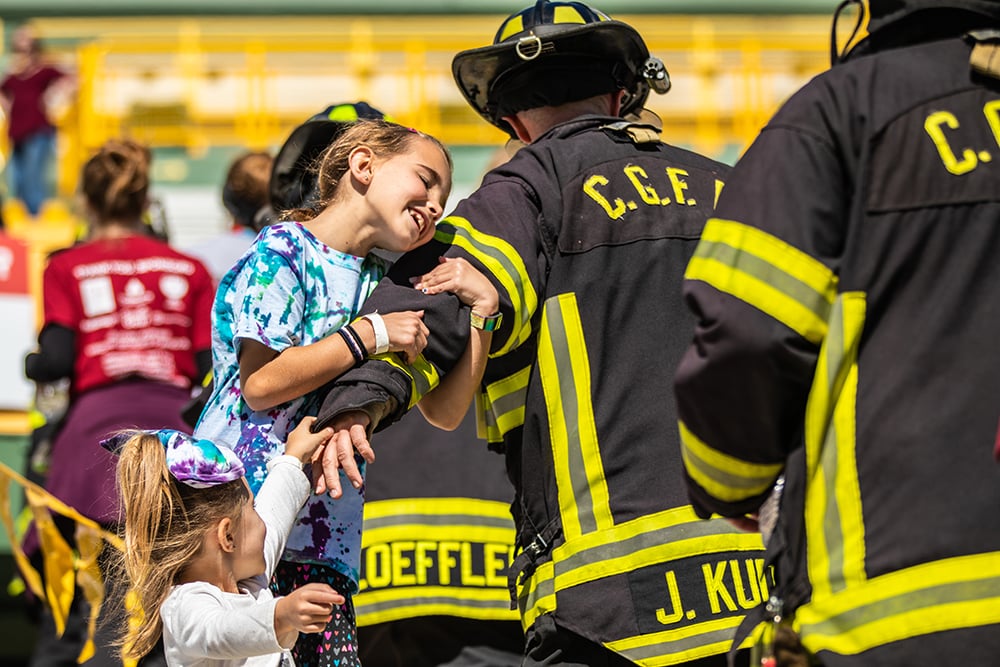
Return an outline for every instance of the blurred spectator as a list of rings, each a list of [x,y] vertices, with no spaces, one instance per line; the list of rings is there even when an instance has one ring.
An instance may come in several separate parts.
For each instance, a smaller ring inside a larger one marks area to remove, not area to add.
[[[269,205],[268,185],[271,174],[273,159],[269,154],[261,152],[248,152],[239,156],[231,163],[222,192],[223,203],[232,220],[231,229],[224,233],[210,238],[185,250],[189,253],[203,261],[217,283],[251,245],[259,230],[273,219],[273,213]]]
[[[9,161],[12,194],[23,201],[30,216],[37,216],[44,201],[51,196],[48,180],[50,164],[54,153],[55,139],[55,128],[47,110],[55,99],[69,95],[75,85],[73,78],[61,69],[44,62],[42,45],[26,26],[14,31],[12,38],[12,56],[9,69],[0,84],[0,105],[6,117],[11,150]]]
[[[192,386],[210,367],[210,318],[213,289],[210,274],[200,262],[145,234],[141,220],[147,204],[150,158],[148,149],[128,141],[109,141],[84,165],[80,184],[91,228],[86,240],[51,256],[43,276],[44,324],[39,336],[39,350],[25,358],[25,375],[39,383],[70,377],[70,405],[53,443],[46,489],[75,510],[112,530],[119,521],[119,505],[114,482],[114,457],[97,444],[108,434],[123,428],[171,428],[188,431],[179,414]],[[52,614],[44,613],[32,665],[73,665],[87,639],[89,607],[78,590],[63,636],[57,639]],[[96,653],[87,665],[121,665],[116,649],[108,645],[114,626],[103,622],[97,625]],[[102,607],[102,617],[121,614],[121,602],[108,602]],[[73,525],[61,525],[65,540],[74,544]],[[34,552],[38,541],[32,532],[25,547]],[[62,575],[46,561],[46,576]]]

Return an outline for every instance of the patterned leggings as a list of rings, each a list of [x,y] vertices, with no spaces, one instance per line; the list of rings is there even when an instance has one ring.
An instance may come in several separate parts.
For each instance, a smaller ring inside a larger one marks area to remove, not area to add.
[[[326,583],[346,598],[345,604],[334,608],[332,618],[324,631],[310,634],[301,633],[291,652],[297,667],[361,667],[358,656],[356,618],[351,596],[346,593],[351,587],[349,580],[337,571],[320,565],[280,561],[271,580],[271,589],[277,595],[284,595],[307,583]]]

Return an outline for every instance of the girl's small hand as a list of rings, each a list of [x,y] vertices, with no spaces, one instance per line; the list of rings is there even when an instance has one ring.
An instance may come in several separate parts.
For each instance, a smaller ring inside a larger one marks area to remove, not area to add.
[[[304,417],[288,436],[285,447],[285,454],[296,457],[304,463],[313,460],[315,454],[333,436],[333,428],[327,428],[317,433],[311,432],[311,427],[316,422],[316,417]]]
[[[416,288],[427,294],[435,294],[443,292],[453,292],[462,303],[469,306],[478,314],[485,316],[494,315],[499,309],[498,292],[489,279],[463,258],[440,257],[438,266],[428,273],[421,276],[410,279]]]
[[[279,637],[292,629],[299,632],[310,633],[324,631],[332,616],[334,607],[345,603],[345,598],[328,585],[319,583],[309,583],[297,588],[287,595],[278,599],[275,608],[275,625],[276,633]]]
[[[424,311],[405,311],[383,314],[382,318],[385,324],[389,340],[389,351],[399,352],[405,355],[407,363],[413,363],[427,345],[429,330],[422,320]]]

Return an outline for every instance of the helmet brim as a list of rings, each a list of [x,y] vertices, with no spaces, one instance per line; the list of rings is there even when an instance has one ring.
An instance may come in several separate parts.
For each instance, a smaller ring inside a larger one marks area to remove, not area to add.
[[[638,32],[626,23],[609,20],[569,27],[564,24],[535,26],[530,32],[540,40],[542,52],[534,60],[526,60],[519,55],[517,47],[519,39],[516,35],[501,43],[460,52],[453,58],[452,73],[460,91],[469,104],[488,122],[511,134],[512,130],[497,114],[496,86],[498,81],[531,66],[536,61],[549,61],[555,58],[578,59],[582,62],[604,61],[624,64],[623,71],[639,73],[649,56],[648,49]],[[621,86],[635,89],[629,91],[629,109],[623,109],[623,114],[641,107],[648,93],[648,87],[637,73],[635,81],[623,81]],[[586,76],[586,69],[579,74]]]

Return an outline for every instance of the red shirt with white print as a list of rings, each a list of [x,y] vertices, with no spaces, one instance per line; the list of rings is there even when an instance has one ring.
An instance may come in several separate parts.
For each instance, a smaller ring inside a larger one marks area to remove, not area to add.
[[[202,263],[153,238],[138,235],[87,242],[59,252],[51,257],[43,276],[45,324],[61,325],[75,332],[76,354],[72,391],[77,394],[129,377],[139,377],[187,388],[197,380],[195,352],[211,348],[211,314],[214,291],[212,279]]]

